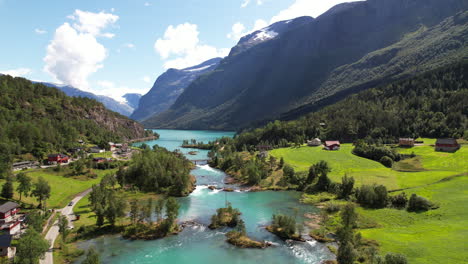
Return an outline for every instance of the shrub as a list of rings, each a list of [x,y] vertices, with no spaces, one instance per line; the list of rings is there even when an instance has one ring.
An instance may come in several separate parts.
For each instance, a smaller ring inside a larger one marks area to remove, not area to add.
[[[362,187],[356,190],[356,196],[358,203],[365,207],[374,208],[382,208],[386,207],[388,199],[388,193],[386,187],[382,185],[363,185]]]
[[[408,202],[408,199],[405,193],[404,192],[394,196],[390,197],[390,201],[393,207],[398,208],[405,208]]]
[[[433,205],[430,201],[423,197],[419,196],[415,194],[412,194],[409,200],[408,205],[408,211],[426,211],[431,209]]]
[[[405,256],[404,256],[400,254],[388,253],[385,257],[385,264],[407,264],[408,262]]]
[[[380,160],[379,162],[385,166],[389,168],[391,168],[393,164],[393,160],[389,157],[387,156],[383,156]]]
[[[341,208],[339,204],[332,202],[328,202],[325,206],[325,208],[324,208],[327,213],[334,213],[340,211],[340,207]]]

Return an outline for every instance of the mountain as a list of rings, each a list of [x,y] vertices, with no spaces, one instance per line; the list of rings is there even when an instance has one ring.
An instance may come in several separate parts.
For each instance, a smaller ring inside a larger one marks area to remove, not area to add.
[[[213,71],[219,64],[222,58],[215,58],[195,66],[181,70],[175,69],[168,69],[165,73],[158,77],[151,90],[145,95],[141,99],[138,107],[130,117],[136,120],[144,120],[154,115],[162,112],[168,109],[184,91],[190,83],[200,76]]]
[[[127,104],[134,109],[136,109],[138,107],[140,99],[141,99],[142,95],[140,94],[133,93],[130,93],[126,94],[122,97],[125,98],[127,100]]]
[[[91,99],[83,97],[69,97],[62,91],[38,83],[34,83],[22,78],[14,78],[10,76],[0,76],[0,176],[5,169],[10,169],[8,164],[12,161],[13,157],[31,153],[35,158],[40,159],[53,152],[61,152],[77,145],[79,138],[93,144],[103,144],[110,141],[120,141],[144,137],[146,133],[142,125],[119,114],[106,109],[103,104]]]
[[[124,103],[119,102],[112,98],[106,96],[100,95],[96,95],[92,93],[83,91],[77,88],[71,86],[65,85],[57,85],[57,84],[41,82],[43,84],[49,87],[57,88],[65,93],[66,95],[74,97],[84,97],[97,100],[99,102],[103,103],[105,107],[112,111],[116,112],[125,116],[130,116],[134,109],[130,106]]]
[[[299,107],[321,101],[342,92],[362,90],[449,64],[456,59],[467,55],[467,32],[466,13],[459,13],[468,9],[468,2],[463,0],[368,0],[368,1],[339,4],[316,19],[285,21],[296,25],[276,34],[269,30],[265,30],[271,37],[253,45],[245,45],[247,39],[242,39],[239,43],[214,71],[192,82],[168,110],[143,122],[146,127],[195,129],[238,129],[265,120],[272,119]]]
[[[376,143],[396,143],[400,137],[457,138],[468,137],[468,100],[460,100],[468,97],[468,58],[457,63],[404,79],[356,93],[340,101],[327,106],[319,110],[292,121],[278,121],[272,122],[262,127],[239,133],[234,142],[239,152],[247,146],[268,145],[276,147],[286,146],[288,142],[296,142],[300,143],[313,138],[332,139],[348,142],[356,142],[360,139]]]

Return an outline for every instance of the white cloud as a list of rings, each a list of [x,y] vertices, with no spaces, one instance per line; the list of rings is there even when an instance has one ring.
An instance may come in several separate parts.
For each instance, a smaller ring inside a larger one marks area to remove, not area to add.
[[[176,26],[170,25],[166,30],[163,38],[160,38],[156,41],[154,46],[155,50],[161,57],[165,61],[164,66],[166,68],[184,68],[195,65],[212,58],[217,57],[225,57],[229,53],[229,49],[219,49],[215,47],[200,43],[199,36],[198,26],[194,24],[185,23]]]
[[[250,4],[251,0],[244,0],[241,5],[241,8],[245,8],[246,7]],[[262,5],[264,2],[264,0],[256,0],[257,5]]]
[[[35,33],[40,35],[48,33],[47,32],[47,31],[42,29],[36,28],[35,31]]]
[[[259,19],[257,20],[256,20],[252,29],[250,30],[246,30],[246,28],[242,23],[238,22],[233,25],[232,28],[231,32],[227,34],[227,37],[232,40],[237,41],[242,37],[251,33],[255,31],[259,30],[268,26],[268,24],[265,20]]]
[[[125,47],[130,49],[134,49],[136,46],[132,43],[127,43],[123,45]]]
[[[136,93],[145,94],[149,90],[148,88],[136,89],[130,89],[129,87],[118,85],[113,82],[106,80],[101,80],[96,83],[95,88],[96,86],[95,93],[97,94],[107,96],[112,98],[122,103],[126,103],[126,99],[122,97],[128,93]]]
[[[102,12],[98,13],[87,12],[76,10],[74,14],[70,18],[76,21],[72,26],[67,22],[56,29],[54,36],[47,48],[47,53],[44,59],[45,65],[43,70],[55,78],[55,80],[65,84],[73,86],[83,90],[91,90],[88,81],[89,76],[103,67],[103,62],[107,56],[108,52],[102,44],[98,42],[97,37],[110,37],[109,33],[101,33],[105,28],[113,24],[118,20],[118,16]]]
[[[110,33],[101,33],[102,30],[107,27],[116,23],[119,18],[117,15],[112,14],[103,12],[98,13],[86,12],[88,11],[75,10],[75,13],[71,16],[69,18],[78,22],[73,24],[73,26],[76,30],[82,33],[88,33],[94,36],[100,36],[110,38],[114,37],[114,34]]]
[[[32,73],[32,70],[28,68],[17,68],[19,69],[6,70],[4,71],[0,70],[0,73],[5,75],[9,75],[15,77],[24,77]]]
[[[240,39],[244,34],[245,36],[245,27],[242,23],[238,22],[232,26],[232,31],[226,36],[230,39],[236,40],[236,41]]]
[[[146,3],[145,1],[144,6],[149,7],[147,6],[151,6],[151,3],[147,2]]]
[[[144,76],[142,79],[143,81],[147,83],[151,83],[151,77],[149,76]]]
[[[302,16],[306,16],[317,17],[327,11],[334,6],[341,3],[348,2],[361,1],[363,0],[329,0],[325,1],[321,0],[296,0],[293,4],[284,10],[283,10],[278,14],[271,19],[270,24],[280,21],[285,20],[296,18]]]

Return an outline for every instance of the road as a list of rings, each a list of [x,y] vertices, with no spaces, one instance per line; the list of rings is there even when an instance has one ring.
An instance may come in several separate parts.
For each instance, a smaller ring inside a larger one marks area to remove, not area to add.
[[[47,233],[45,237],[45,239],[49,241],[51,246],[47,252],[46,253],[44,259],[40,259],[40,264],[53,264],[53,249],[54,243],[59,233],[58,221],[55,221],[52,226]],[[73,228],[73,224],[72,220],[74,220],[73,209],[76,204],[84,197],[92,191],[91,187],[90,189],[87,190],[79,194],[72,200],[73,204],[72,206],[67,206],[60,210],[56,210],[67,217],[70,229],[71,228]]]

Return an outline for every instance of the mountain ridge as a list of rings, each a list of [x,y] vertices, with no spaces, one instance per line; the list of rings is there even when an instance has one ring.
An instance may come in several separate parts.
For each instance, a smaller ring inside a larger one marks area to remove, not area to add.
[[[468,9],[468,3],[458,0],[449,0],[448,2],[415,0],[377,1],[366,1],[340,5],[331,9],[316,19],[285,32],[268,41],[257,45],[241,53],[226,57],[216,70],[194,81],[180,96],[169,110],[142,123],[147,127],[193,129],[205,128],[231,130],[246,126],[251,123],[275,117],[304,105],[320,100],[342,90],[350,89],[354,86],[337,87],[329,78],[338,68],[358,62],[372,52],[380,51],[402,41],[404,37],[417,31],[423,26],[429,28],[435,27],[445,19],[454,15],[461,10]],[[460,47],[446,46],[441,39],[433,49],[441,48],[441,55],[456,50],[460,51]],[[440,57],[426,63],[429,70],[432,64],[438,65],[444,61]],[[386,68],[386,63],[376,59],[374,67]],[[388,77],[383,71],[373,79],[384,79]],[[450,39],[455,40],[464,36],[459,34]],[[418,63],[412,61],[413,65],[404,65],[409,69]],[[418,58],[418,51],[414,51],[412,56]],[[465,26],[457,24],[452,26],[460,28]],[[319,96],[313,97],[318,92]]]

